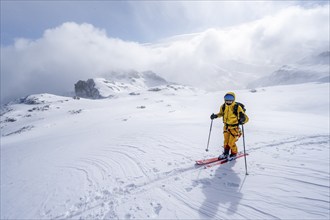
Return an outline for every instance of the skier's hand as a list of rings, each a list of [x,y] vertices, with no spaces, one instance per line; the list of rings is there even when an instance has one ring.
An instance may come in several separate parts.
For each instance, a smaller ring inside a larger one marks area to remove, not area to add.
[[[245,120],[245,118],[240,118],[238,121],[239,126],[240,125],[243,125]]]
[[[241,112],[240,112],[238,121],[239,125],[243,125],[245,123],[246,119],[245,115]]]
[[[210,117],[211,121],[212,120],[218,117],[216,114],[212,113],[212,115]]]

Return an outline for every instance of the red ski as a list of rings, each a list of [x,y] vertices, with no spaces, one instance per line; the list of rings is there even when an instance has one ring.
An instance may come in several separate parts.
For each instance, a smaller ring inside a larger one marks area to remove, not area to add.
[[[214,158],[205,159],[201,160],[197,160],[196,163],[198,165],[204,165],[215,162],[219,161],[218,157],[214,157]]]
[[[205,168],[209,168],[214,166],[223,164],[228,162],[229,161],[235,160],[242,157],[246,156],[249,154],[240,153],[235,157],[233,157],[229,159],[220,160],[216,162],[212,163],[206,164]]]

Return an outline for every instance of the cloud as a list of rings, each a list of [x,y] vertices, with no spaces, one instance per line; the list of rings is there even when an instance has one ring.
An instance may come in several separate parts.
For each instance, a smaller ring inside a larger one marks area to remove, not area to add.
[[[104,30],[100,30],[89,24],[66,23],[56,28],[46,30],[42,38],[35,41],[24,39],[18,39],[13,46],[1,48],[1,88],[2,91],[1,96],[2,100],[8,97],[17,97],[25,95],[29,93],[44,92],[60,93],[72,91],[73,85],[77,80],[95,76],[100,73],[111,70],[126,68],[130,69],[137,68],[145,62],[146,52],[146,48],[134,42],[125,42],[119,39],[108,38]]]
[[[257,20],[270,15],[274,15],[280,11],[294,5],[300,4],[300,1],[151,1],[139,2],[133,1],[129,3],[134,21],[135,26],[139,26],[138,30],[142,30],[140,34],[145,38],[152,40],[157,38],[187,33],[204,31],[206,29],[217,27],[222,28],[239,25],[240,24]]]
[[[329,5],[326,6],[306,9],[297,6],[288,8],[273,16],[267,16],[259,20],[225,28],[211,29],[197,34],[178,37],[169,39],[167,45],[160,45],[163,55],[167,60],[154,69],[161,73],[166,73],[169,78],[195,85],[202,85],[205,80],[206,84],[202,87],[209,88],[228,89],[227,85],[240,87],[241,88],[248,82],[260,77],[260,74],[269,73],[284,64],[292,63],[305,57],[322,51],[329,50]],[[238,61],[235,64],[232,60]],[[227,84],[223,82],[230,82]]]
[[[68,91],[72,91],[74,83],[79,80],[99,76],[107,72],[112,71],[135,69],[139,71],[152,70],[171,81],[209,88],[225,89],[229,87],[241,88],[252,80],[283,64],[294,62],[308,55],[321,52],[329,48],[329,5],[315,7],[303,8],[298,6],[290,7],[274,15],[264,17],[258,20],[228,27],[218,28],[210,28],[202,32],[172,37],[152,44],[142,44],[109,37],[105,30],[86,23],[79,24],[72,22],[65,23],[55,28],[46,30],[41,38],[36,40],[22,39],[17,39],[14,45],[1,47],[1,103],[5,102],[15,98],[33,93],[48,92],[58,94]]]

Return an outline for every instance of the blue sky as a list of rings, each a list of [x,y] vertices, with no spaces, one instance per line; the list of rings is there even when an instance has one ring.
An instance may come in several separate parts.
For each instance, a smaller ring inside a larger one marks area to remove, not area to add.
[[[106,28],[109,34],[117,37],[130,40],[134,38],[138,39],[142,39],[136,30],[135,31],[134,19],[132,20],[131,10],[128,2],[114,1],[109,2],[107,1],[94,2],[90,1],[1,1],[1,37],[4,44],[12,44],[15,38],[26,38],[35,39],[41,37],[43,33],[46,29],[58,26],[65,22],[90,23],[101,28]],[[130,37],[135,32],[134,37]]]
[[[300,5],[304,7],[312,7],[319,4],[321,5],[330,3],[327,1],[268,1],[264,2],[260,1],[47,1],[31,1],[27,0],[21,1],[18,0],[12,1],[1,0],[1,45],[13,44],[15,38],[21,38],[35,39],[40,38],[46,29],[53,28],[60,25],[65,22],[88,23],[105,30],[109,36],[129,41],[136,41],[142,43],[147,43],[154,42],[160,39],[176,35],[202,31],[208,28],[217,27],[219,28],[236,25],[261,18],[267,15],[273,14],[289,6],[296,5]]]
[[[30,94],[45,92],[59,94],[73,90],[73,85],[79,80],[102,76],[109,71],[124,71],[131,70],[144,71],[151,70],[169,81],[196,86],[201,86],[205,89],[238,89],[252,81],[276,70],[283,65],[294,63],[303,58],[329,50],[330,26],[329,1],[16,1],[1,1],[1,103]],[[228,80],[227,76],[241,75],[238,81]]]

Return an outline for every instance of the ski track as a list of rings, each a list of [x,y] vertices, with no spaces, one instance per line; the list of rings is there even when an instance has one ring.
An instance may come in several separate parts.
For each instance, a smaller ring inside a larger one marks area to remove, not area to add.
[[[296,155],[303,149],[307,149],[322,155],[326,159],[329,152],[329,135],[314,135],[302,137],[290,137],[282,140],[250,144],[254,147],[247,146],[249,176],[244,176],[244,158],[208,169],[194,165],[194,158],[185,155],[187,143],[163,135],[159,139],[142,136],[137,139],[126,139],[127,143],[113,144],[98,148],[85,155],[57,168],[71,171],[72,175],[82,177],[85,183],[85,195],[80,195],[78,201],[66,200],[61,209],[53,209],[47,205],[57,194],[64,193],[57,188],[51,193],[45,195],[40,205],[39,214],[41,218],[58,219],[79,219],[93,218],[102,219],[109,218],[113,219],[156,218],[223,218],[229,215],[234,219],[280,219],[306,215],[306,218],[329,218],[329,169],[321,170],[313,168],[311,160],[303,154]],[[261,178],[260,186],[249,185],[249,178]],[[149,158],[150,149],[159,151],[159,158]],[[293,216],[283,216],[279,210],[289,208]],[[269,187],[269,195],[258,192],[258,187]],[[168,166],[162,170],[157,170],[157,164],[166,162]],[[296,185],[306,189],[307,194],[295,189]],[[143,145],[138,143],[148,143],[156,148],[149,147],[145,149]],[[329,161],[319,161],[325,167],[329,166]],[[28,160],[31,155],[27,152],[24,160]],[[39,153],[45,158],[51,153]],[[170,216],[162,215],[164,209],[167,214],[172,213]],[[315,206],[321,211],[312,211]],[[292,201],[299,201],[299,206]],[[160,196],[154,197],[156,191]],[[54,148],[54,152],[61,151]],[[283,161],[280,166],[278,160]],[[170,158],[167,152],[171,152]],[[181,147],[184,149],[174,150]],[[278,192],[281,196],[276,196]]]
[[[157,173],[158,171],[148,166],[142,166],[140,161],[144,159],[138,157],[147,153],[139,147],[132,145],[124,145],[124,144],[119,147],[108,146],[100,149],[104,153],[100,154],[93,153],[88,157],[80,158],[75,166],[74,165],[62,167],[60,168],[71,169],[84,175],[89,187],[89,194],[75,204],[65,213],[60,215],[54,216],[47,211],[43,212],[50,214],[46,217],[51,217],[57,219],[64,218],[75,218],[79,216],[90,217],[107,217],[106,213],[110,213],[107,211],[99,211],[101,210],[106,210],[104,203],[112,202],[111,210],[114,209],[115,200],[121,199],[124,195],[133,193],[135,194],[139,194],[149,190],[155,185],[159,184],[163,181],[179,174],[195,169],[195,167],[181,168],[177,168],[164,173]],[[112,172],[114,165],[121,170],[123,174],[123,178],[116,178],[117,182],[111,185],[122,185],[119,187],[114,187],[112,194],[112,199],[110,199],[106,196],[102,196],[104,190],[101,188],[99,183],[106,182]],[[138,169],[133,171],[138,177],[130,178],[132,175],[130,171],[124,167],[135,167]],[[145,179],[141,184],[129,183],[137,181],[139,179]],[[126,150],[121,147],[130,149],[135,151],[129,153],[125,153]],[[99,197],[103,201],[99,202],[95,202],[95,198]],[[112,214],[111,217],[117,217],[116,215]],[[185,156],[182,154],[175,154],[181,156]],[[101,196],[94,196],[99,193]],[[110,153],[112,156],[107,157]],[[91,212],[95,214],[87,214]],[[165,145],[161,147],[166,147]]]
[[[226,165],[212,169],[206,169],[194,166],[192,160],[190,165],[184,165],[179,161],[171,161],[176,167],[169,171],[161,172],[153,172],[151,164],[142,166],[140,162],[147,152],[137,146],[124,144],[119,146],[133,150],[135,157],[121,151],[116,147],[107,148],[106,152],[123,156],[119,160],[107,158],[103,155],[95,155],[79,160],[86,166],[79,165],[80,169],[76,167],[67,167],[84,173],[86,180],[93,189],[88,197],[95,197],[74,205],[76,208],[71,208],[69,213],[58,216],[54,219],[84,217],[97,217],[104,218],[110,216],[114,218],[137,218],[143,216],[147,218],[159,216],[166,198],[162,198],[157,202],[151,202],[150,191],[160,190],[168,197],[175,199],[174,204],[180,203],[186,208],[181,212],[173,208],[173,218],[189,217],[193,213],[199,213],[193,217],[202,218],[223,218],[222,212],[233,212],[233,218],[281,219],[285,217],[270,209],[249,205],[249,201],[240,191],[247,192],[254,195],[253,201],[259,200],[271,207],[276,207],[276,210],[286,208],[298,213],[305,213],[316,218],[325,218],[326,208],[329,204],[328,198],[318,199],[309,196],[301,196],[299,191],[294,192],[291,186],[288,190],[285,184],[272,185],[272,189],[278,192],[296,194],[295,198],[306,203],[305,208],[299,208],[294,204],[286,203],[284,198],[273,199],[277,196],[259,193],[253,189],[245,189],[243,185],[248,179],[260,176],[286,180],[292,183],[292,187],[296,184],[302,184],[308,188],[319,189],[320,193],[324,192],[329,189],[329,185],[321,184],[314,182],[316,177],[325,182],[329,174],[309,167],[312,172],[312,181],[302,180],[305,167],[294,165],[279,167],[270,162],[259,165],[255,162],[248,163],[251,173],[241,183],[237,183],[233,180],[225,178],[234,170],[227,170]],[[325,145],[329,143],[327,136],[310,136],[312,137],[298,138],[294,137],[288,141],[281,141],[264,145],[264,147],[249,148],[250,156],[259,151],[267,154],[267,149],[276,147],[285,152],[288,145],[293,148],[308,144],[314,146],[321,144]],[[104,181],[110,177],[106,175],[110,171],[114,163],[118,165],[124,174],[123,180],[119,182],[120,187],[115,187],[111,193],[100,186],[96,181]],[[224,196],[224,201],[201,201],[191,198],[190,192],[200,188],[205,189],[211,188],[211,192],[218,193]],[[139,197],[143,197],[136,202],[135,210],[132,204],[126,214],[117,215],[116,210],[121,201],[131,200]],[[158,204],[149,211],[137,209],[139,201],[143,201],[143,198],[153,204]],[[308,208],[309,203],[315,203],[319,206],[324,207],[324,213],[315,212]],[[204,178],[208,174],[217,179],[215,184],[210,180],[199,179],[201,174]],[[134,171],[128,171],[122,163],[123,158],[128,163],[126,167],[135,167]],[[235,200],[240,201],[233,207],[227,205]],[[190,185],[186,184],[192,176],[196,180]],[[102,173],[101,178],[96,180],[96,171]],[[174,155],[176,159],[185,156],[179,153]],[[266,170],[275,170],[274,174],[267,174]],[[132,178],[131,172],[140,173]],[[236,163],[243,163],[243,159],[238,159]],[[169,148],[163,143],[160,147]],[[238,175],[244,175],[241,170]],[[277,179],[276,183],[283,182]],[[236,189],[231,193],[232,188]],[[316,141],[311,139],[321,139]],[[99,193],[99,197],[94,196]]]
[[[175,190],[171,191],[161,186],[160,188],[174,197],[178,200],[183,203],[188,207],[189,207],[194,211],[198,211],[198,205],[194,205],[190,199],[176,191],[180,191],[178,187]],[[149,190],[154,188],[149,186],[151,184],[163,183],[168,181],[178,176],[182,177],[186,172],[190,171],[190,169],[183,169],[181,170],[177,170],[170,175],[165,178],[158,177],[157,181],[150,182],[148,185]],[[253,217],[260,216],[260,218],[273,219],[277,219],[282,218],[273,214],[265,212],[255,207],[247,205],[242,205],[246,208],[253,209]],[[299,142],[300,144],[304,144],[308,143],[313,145],[316,144],[328,144],[328,136],[317,136],[317,138],[322,138],[327,139],[317,142],[308,140],[309,139],[316,138],[314,135],[313,137],[296,139],[289,142],[289,144],[295,143]],[[297,182],[306,185],[310,185],[313,187],[321,187],[329,190],[329,186],[318,184],[312,182],[304,181],[298,179],[285,177],[279,177],[281,178],[285,178],[291,181]],[[324,205],[329,205],[329,201],[325,200],[314,199],[310,197],[296,197],[302,199],[309,201],[317,201],[326,204]],[[293,207],[291,208],[303,212],[307,212],[315,216],[320,217],[324,216],[324,215],[303,209]],[[267,145],[267,147],[274,147],[278,146],[287,145],[287,142],[283,142],[275,143]],[[295,169],[302,169],[297,166],[293,166],[291,171],[283,174],[290,176]],[[285,185],[278,187],[278,189],[288,193],[289,190],[285,190]],[[286,205],[283,205],[283,201],[278,201],[276,205],[285,208]],[[251,216],[237,215],[237,217],[242,218],[251,218]],[[222,215],[216,216],[205,215],[208,217],[220,217]],[[206,210],[202,210],[201,213],[210,213]],[[143,187],[143,193],[146,189],[146,183]],[[310,142],[300,142],[305,140],[307,140]],[[302,172],[297,174],[301,175],[300,176],[304,173]],[[267,199],[262,200],[267,203]],[[256,148],[255,150],[260,150],[260,148]],[[327,175],[330,173],[322,173]],[[271,205],[275,205],[272,202]],[[266,197],[264,195],[260,195]]]

